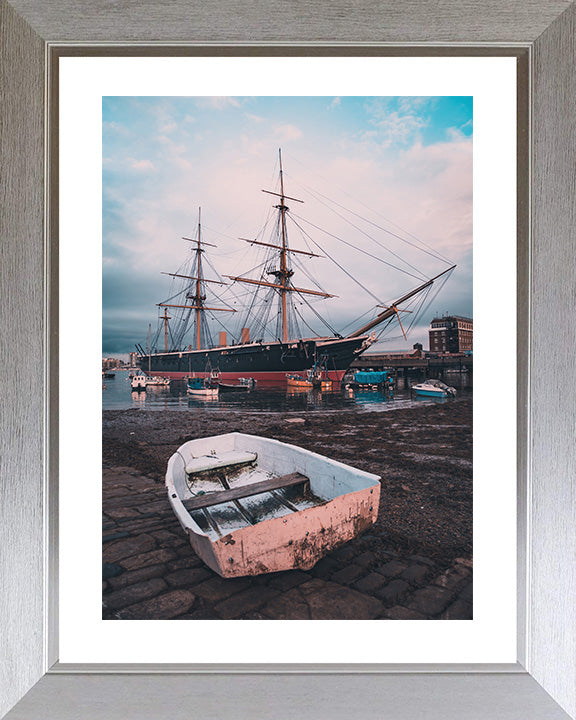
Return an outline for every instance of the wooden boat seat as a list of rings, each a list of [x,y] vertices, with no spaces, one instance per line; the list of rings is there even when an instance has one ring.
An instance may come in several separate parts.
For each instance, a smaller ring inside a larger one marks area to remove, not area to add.
[[[188,511],[196,510],[243,498],[308,482],[309,478],[297,472],[268,479],[257,483],[236,487],[231,489],[207,493],[203,495],[199,495],[187,500],[183,503]]]
[[[188,475],[203,471],[211,470],[244,464],[256,461],[257,457],[257,453],[245,451],[230,451],[216,454],[191,458],[187,461],[185,470]]]

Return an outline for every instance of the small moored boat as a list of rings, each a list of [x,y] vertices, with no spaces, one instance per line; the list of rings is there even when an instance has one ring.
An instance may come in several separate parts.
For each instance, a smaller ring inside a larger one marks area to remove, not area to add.
[[[449,386],[438,380],[428,380],[420,384],[412,385],[411,390],[415,392],[417,395],[427,397],[442,397],[455,396],[457,392],[455,388]]]
[[[249,385],[240,382],[236,383],[232,383],[218,382],[218,389],[225,392],[230,391],[248,391],[251,389]]]
[[[170,386],[170,379],[156,376],[150,376],[141,371],[137,371],[132,375],[129,378],[132,390],[144,390],[149,386]]]
[[[257,382],[254,378],[250,377],[239,377],[239,380],[240,384],[245,385],[252,389],[252,388],[256,388]]]
[[[302,377],[298,375],[286,375],[286,380],[288,388],[312,388],[313,384],[311,380]]]
[[[332,387],[332,380],[329,378],[326,359],[315,363],[312,369],[308,371],[308,379],[315,388],[322,390],[330,390]]]
[[[136,373],[130,375],[129,380],[130,381],[132,390],[145,390],[148,383],[148,376],[144,373],[138,370],[134,372]]]
[[[147,386],[170,386],[170,379],[168,378],[157,376],[148,376]]]
[[[371,526],[377,518],[380,493],[379,477],[298,447],[270,439],[236,432],[223,435],[190,441],[181,446],[168,462],[166,484],[169,500],[180,524],[189,537],[192,547],[205,564],[224,577],[255,575],[297,568],[310,569],[322,556],[343,544]]]
[[[188,378],[187,383],[187,393],[193,395],[209,397],[214,397],[218,395],[218,386],[213,384],[205,379],[197,377]]]

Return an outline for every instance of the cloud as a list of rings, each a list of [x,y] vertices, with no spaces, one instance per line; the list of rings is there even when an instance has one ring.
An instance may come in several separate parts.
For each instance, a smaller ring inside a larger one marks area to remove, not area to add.
[[[273,210],[274,199],[261,193],[262,187],[274,191],[278,180],[277,168],[278,146],[282,147],[287,194],[305,200],[305,204],[290,203],[290,214],[309,235],[303,234],[293,221],[288,228],[291,246],[320,253],[314,242],[319,242],[334,259],[382,302],[394,300],[417,283],[413,276],[398,272],[365,254],[354,252],[343,240],[410,272],[414,272],[398,255],[430,277],[447,266],[416,247],[418,238],[459,265],[431,310],[471,315],[472,177],[472,140],[461,132],[442,133],[442,141],[424,144],[419,136],[431,105],[414,98],[390,106],[385,99],[357,102],[358,116],[345,127],[334,124],[345,114],[331,115],[324,97],[303,104],[252,99],[248,114],[243,99],[191,99],[171,107],[164,98],[162,112],[150,112],[152,120],[120,148],[107,140],[104,149],[107,157],[130,159],[106,169],[104,193],[104,229],[105,251],[104,319],[111,345],[104,352],[125,352],[147,335],[148,322],[155,322],[156,304],[170,296],[170,280],[159,271],[177,272],[191,250],[181,237],[195,233],[199,205],[202,209],[204,239],[216,245],[206,256],[221,274],[240,275],[263,260],[257,249],[239,241],[237,237],[255,237]],[[340,296],[324,303],[313,299],[314,307],[338,330],[374,306],[376,301],[327,258],[321,259],[299,258],[298,279],[301,287],[312,287],[304,271],[312,273],[327,291]],[[187,136],[181,131],[193,113],[196,134]],[[338,202],[338,206],[306,191],[311,187]],[[169,116],[178,128],[159,135]],[[324,331],[312,313],[308,319],[317,332]],[[304,217],[329,234],[299,220]],[[408,348],[419,339],[409,336]],[[260,238],[267,242],[272,229]],[[247,289],[234,287],[239,295]],[[137,122],[147,120],[141,112]]]
[[[370,118],[370,122],[377,130],[369,135],[371,139],[377,139],[380,147],[385,149],[394,144],[405,146],[418,140],[420,135],[420,131],[428,125],[429,119],[421,114],[421,110],[427,105],[426,98],[402,98],[397,101],[386,98],[377,98],[369,101],[366,106]]]
[[[238,98],[226,96],[214,96],[212,97],[206,97],[196,98],[196,106],[203,109],[222,110],[233,108],[240,108],[241,102]]]
[[[404,114],[412,114],[423,111],[425,108],[430,109],[437,104],[437,98],[425,96],[407,96],[398,98],[398,107],[400,112]]]
[[[291,124],[284,124],[274,128],[274,137],[280,142],[285,142],[302,138],[303,134],[301,130],[297,127]]]
[[[126,137],[131,135],[131,131],[124,125],[116,121],[105,121],[102,123],[103,133],[107,131],[113,134]]]
[[[134,170],[141,171],[146,172],[144,171],[154,170],[154,164],[150,160],[146,159],[141,160],[137,160],[133,158],[129,158],[130,165]]]
[[[327,107],[328,110],[333,110],[340,106],[341,104],[341,98],[339,97],[335,97]]]

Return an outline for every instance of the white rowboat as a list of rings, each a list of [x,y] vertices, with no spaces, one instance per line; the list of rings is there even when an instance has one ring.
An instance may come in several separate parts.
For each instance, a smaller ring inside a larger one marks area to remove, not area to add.
[[[225,578],[276,572],[296,568],[308,570],[324,555],[348,541],[371,526],[377,518],[380,493],[379,477],[301,448],[271,439],[239,433],[230,434],[188,441],[169,460],[166,477],[166,485],[170,502],[180,524],[189,537],[192,547],[205,564]]]

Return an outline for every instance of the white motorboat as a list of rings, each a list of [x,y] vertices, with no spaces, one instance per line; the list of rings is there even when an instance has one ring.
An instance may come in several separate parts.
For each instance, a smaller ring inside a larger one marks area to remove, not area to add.
[[[411,390],[415,392],[417,395],[427,397],[445,397],[454,396],[458,393],[455,388],[449,386],[438,380],[428,380],[424,382],[417,384],[411,386]]]
[[[144,390],[149,386],[170,386],[170,379],[156,376],[150,376],[138,369],[135,373],[130,375],[128,379],[130,381],[132,390]]]

